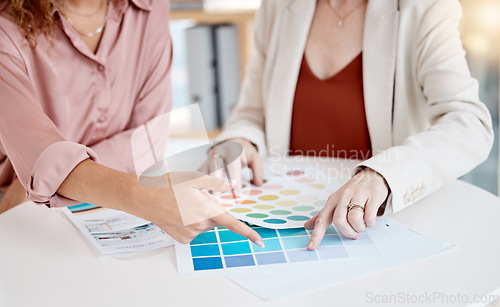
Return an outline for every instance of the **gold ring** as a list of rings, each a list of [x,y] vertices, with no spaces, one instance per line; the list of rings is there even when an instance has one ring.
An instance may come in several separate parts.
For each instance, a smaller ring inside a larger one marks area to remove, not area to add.
[[[348,212],[349,212],[354,209],[355,210],[362,211],[360,212],[364,213],[364,207],[361,206],[355,203],[350,203],[348,207]]]

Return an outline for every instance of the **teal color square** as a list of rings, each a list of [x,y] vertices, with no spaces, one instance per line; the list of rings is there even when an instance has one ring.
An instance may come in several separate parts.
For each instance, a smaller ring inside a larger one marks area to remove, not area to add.
[[[210,244],[206,245],[195,245],[190,247],[191,251],[192,257],[216,256],[220,256],[220,252],[218,244]]]
[[[272,229],[264,228],[254,228],[254,229],[263,239],[270,238],[276,238],[277,236],[276,230]]]
[[[219,237],[221,242],[228,242],[241,241],[245,241],[248,240],[244,237],[238,234],[228,230],[223,230],[225,231],[219,231]]]
[[[308,234],[304,228],[294,228],[292,229],[284,229],[278,230],[279,234],[283,237],[292,236],[303,236]]]
[[[211,231],[211,232],[202,233],[200,234],[191,241],[191,245],[206,244],[213,243],[217,243],[217,240],[215,232]]]
[[[244,241],[240,242],[230,243],[225,243],[221,244],[222,250],[224,255],[229,255],[246,254],[250,254],[251,252],[250,246],[248,241]]]
[[[326,234],[338,234],[334,227],[332,226],[334,225],[330,225],[327,229],[325,233]]]

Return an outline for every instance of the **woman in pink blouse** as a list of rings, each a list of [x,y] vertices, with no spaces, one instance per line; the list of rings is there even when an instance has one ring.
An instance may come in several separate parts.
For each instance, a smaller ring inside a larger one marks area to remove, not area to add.
[[[182,221],[177,204],[180,196],[187,202],[207,207],[206,192],[182,184],[191,179],[200,189],[227,190],[229,185],[227,181],[189,173],[165,175],[168,187],[154,189],[140,185],[134,172],[130,139],[134,128],[170,110],[170,70],[172,57],[168,18],[169,12],[168,1],[140,0],[0,0],[0,185],[6,193],[0,205],[0,213],[22,201],[25,195],[35,203],[55,207],[87,202],[101,206],[125,211],[152,221],[180,242],[188,242],[198,234],[218,224],[231,228],[260,244],[260,236],[219,208],[216,202],[211,203],[215,217],[186,226]],[[176,180],[182,188],[173,196]]]

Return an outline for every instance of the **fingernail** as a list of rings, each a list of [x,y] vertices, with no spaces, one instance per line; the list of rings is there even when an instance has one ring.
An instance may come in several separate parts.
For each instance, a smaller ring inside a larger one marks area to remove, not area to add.
[[[234,186],[237,185],[238,181],[237,179],[231,179],[231,183],[233,187]]]
[[[258,240],[254,242],[255,244],[261,248],[265,248],[265,247],[264,243],[260,240]]]
[[[308,243],[306,248],[308,249],[312,249],[313,245],[314,245],[313,242],[310,242]]]

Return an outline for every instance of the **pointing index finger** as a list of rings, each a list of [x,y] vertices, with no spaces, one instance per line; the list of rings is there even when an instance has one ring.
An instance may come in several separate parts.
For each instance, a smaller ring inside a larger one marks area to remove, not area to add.
[[[226,212],[226,213],[220,215],[212,219],[216,222],[216,223],[227,228],[228,229],[243,236],[247,238],[260,247],[264,249],[264,244],[262,238],[257,232]]]

